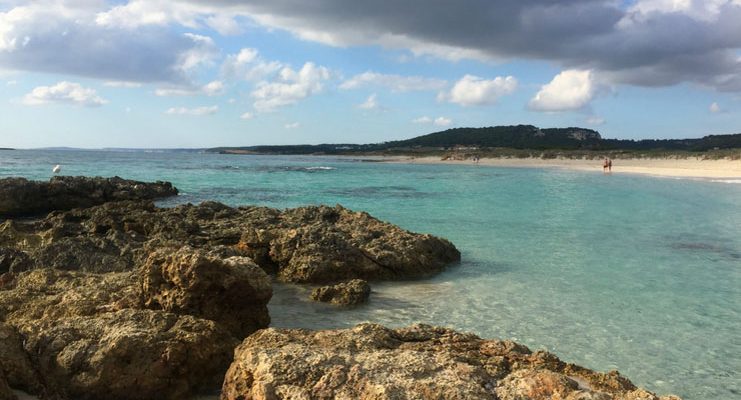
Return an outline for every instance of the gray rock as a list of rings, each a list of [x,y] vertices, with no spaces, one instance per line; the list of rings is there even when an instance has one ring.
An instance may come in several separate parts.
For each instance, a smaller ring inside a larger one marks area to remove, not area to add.
[[[320,287],[313,290],[310,296],[312,300],[331,303],[341,305],[355,305],[363,303],[367,301],[371,292],[371,288],[367,281],[358,279],[333,285]]]
[[[0,179],[0,217],[9,217],[40,214],[55,210],[68,210],[74,208],[88,207],[112,201],[154,199],[176,195],[178,191],[168,182],[159,182],[150,183],[123,179],[119,177],[105,178],[97,177],[93,178],[87,177],[55,176],[48,182],[30,181],[24,178],[10,178]]]

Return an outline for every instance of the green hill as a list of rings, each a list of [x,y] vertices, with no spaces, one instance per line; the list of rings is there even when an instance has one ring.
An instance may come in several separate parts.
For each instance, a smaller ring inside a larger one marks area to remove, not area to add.
[[[578,127],[542,129],[531,125],[516,125],[476,128],[454,128],[409,139],[372,144],[338,144],[226,147],[212,148],[208,152],[260,154],[335,154],[428,152],[457,150],[486,150],[503,148],[507,149],[528,150],[641,151],[678,151],[697,152],[724,149],[741,149],[741,134],[719,135],[712,135],[697,139],[628,140],[614,139],[603,139],[597,131]]]

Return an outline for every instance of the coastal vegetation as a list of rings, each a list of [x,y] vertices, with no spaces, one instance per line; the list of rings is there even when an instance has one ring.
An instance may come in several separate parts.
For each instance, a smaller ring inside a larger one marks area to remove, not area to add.
[[[332,155],[386,155],[445,156],[454,153],[475,154],[481,157],[528,158],[598,158],[606,155],[615,158],[676,158],[698,157],[710,159],[726,158],[741,159],[741,134],[713,135],[692,139],[605,139],[595,130],[577,127],[561,128],[540,128],[530,125],[516,125],[476,128],[454,128],[409,139],[371,144],[266,145],[243,147],[220,147],[210,149],[206,151],[227,154]]]

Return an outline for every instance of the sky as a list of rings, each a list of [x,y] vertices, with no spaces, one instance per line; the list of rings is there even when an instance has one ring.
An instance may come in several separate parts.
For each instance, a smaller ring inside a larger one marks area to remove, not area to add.
[[[58,146],[83,147],[181,148],[273,144],[371,143],[403,139],[450,128],[524,124],[546,127],[578,126],[598,130],[603,137],[628,139],[700,137],[709,134],[741,133],[741,0],[293,0],[42,0],[28,1],[0,0],[0,147],[28,148]]]

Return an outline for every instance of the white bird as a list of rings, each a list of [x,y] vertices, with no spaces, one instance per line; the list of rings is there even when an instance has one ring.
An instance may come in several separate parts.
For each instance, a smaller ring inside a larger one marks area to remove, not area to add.
[[[61,170],[61,165],[55,165],[52,170],[54,174],[56,174],[60,172]]]

